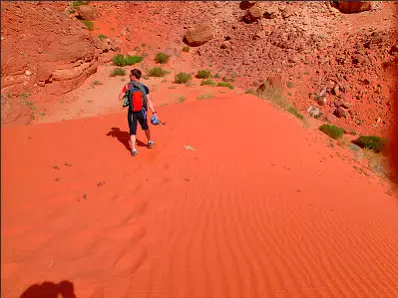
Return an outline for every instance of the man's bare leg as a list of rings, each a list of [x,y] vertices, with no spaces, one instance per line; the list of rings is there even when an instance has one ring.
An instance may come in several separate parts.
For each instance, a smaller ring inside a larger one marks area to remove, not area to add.
[[[148,147],[151,148],[153,144],[153,142],[151,138],[151,132],[149,128],[146,130],[145,129],[145,133],[148,141]]]
[[[135,151],[136,152],[137,152],[136,145],[136,135],[134,134],[135,135],[130,135],[130,145],[133,155]]]

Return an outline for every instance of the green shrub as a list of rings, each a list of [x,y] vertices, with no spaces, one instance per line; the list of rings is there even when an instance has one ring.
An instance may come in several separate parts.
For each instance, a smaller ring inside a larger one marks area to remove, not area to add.
[[[103,83],[97,80],[96,79],[93,83],[93,85],[103,85]]]
[[[129,55],[125,56],[121,54],[117,54],[119,55],[114,56],[112,60],[113,64],[116,66],[124,66],[133,65],[139,63],[143,60],[143,57],[141,56],[131,56]]]
[[[179,84],[183,84],[188,82],[191,81],[192,77],[192,75],[187,73],[182,72],[178,73],[175,77],[175,83]]]
[[[256,91],[252,89],[248,89],[245,93],[246,94],[257,95]]]
[[[76,7],[82,5],[87,5],[91,2],[89,1],[74,1],[72,4],[73,7]]]
[[[185,102],[186,99],[185,96],[181,96],[177,98],[176,101],[177,103],[181,103]]]
[[[232,90],[233,88],[234,90],[234,87],[231,83],[227,82],[220,82],[216,85],[219,87],[226,87]]]
[[[197,100],[202,100],[214,98],[214,95],[210,94],[203,94],[199,96],[198,95]]]
[[[380,153],[384,149],[387,142],[386,139],[376,136],[371,136],[361,136],[352,142],[362,148],[372,150],[377,153]]]
[[[93,22],[84,20],[81,20],[81,22],[85,24],[89,31],[95,30],[94,29],[94,27]]]
[[[166,54],[162,53],[158,53],[155,58],[156,63],[165,64],[168,62],[169,58],[170,57]]]
[[[184,46],[182,50],[184,51],[182,52],[189,52],[190,51],[190,47],[188,46]]]
[[[211,71],[207,70],[199,70],[196,76],[197,78],[202,79],[207,79],[211,77]]]
[[[207,80],[203,80],[200,85],[202,86],[207,85],[212,86],[216,86],[216,84],[213,80],[209,79],[205,79]]]
[[[296,117],[301,120],[304,120],[304,116],[297,111],[297,109],[294,109],[296,108],[290,106],[290,107],[287,108],[287,111],[294,115]]]
[[[99,34],[98,37],[99,39],[104,40],[102,39],[107,39],[108,37],[103,34]]]
[[[342,128],[329,124],[324,124],[318,129],[330,137],[334,139],[339,139],[344,134],[344,130]]]
[[[76,12],[76,10],[74,9],[70,9],[69,12],[69,14],[72,14]]]
[[[289,88],[293,88],[294,87],[294,83],[290,81],[287,82],[287,87]]]
[[[163,77],[167,74],[169,73],[165,70],[159,67],[154,67],[156,68],[152,68],[149,72],[149,76],[152,77]]]
[[[119,76],[124,76],[126,73],[124,69],[122,68],[114,68],[116,69],[112,69],[114,70],[112,71],[110,76],[112,77]]]

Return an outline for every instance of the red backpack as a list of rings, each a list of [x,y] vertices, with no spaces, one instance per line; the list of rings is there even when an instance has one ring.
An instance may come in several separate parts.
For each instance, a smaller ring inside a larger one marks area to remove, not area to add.
[[[147,102],[146,93],[144,87],[139,83],[135,81],[131,81],[128,85],[128,99],[130,108],[132,112],[139,112],[144,109],[146,110],[147,108]]]

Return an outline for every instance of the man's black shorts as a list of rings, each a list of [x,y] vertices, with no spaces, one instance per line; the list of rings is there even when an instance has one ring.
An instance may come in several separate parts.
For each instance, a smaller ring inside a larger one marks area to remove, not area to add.
[[[129,111],[128,114],[128,121],[129,125],[130,135],[136,135],[137,129],[137,121],[139,122],[141,127],[144,131],[148,129],[149,128],[147,120],[147,114],[145,110],[143,110],[139,112],[133,112]]]

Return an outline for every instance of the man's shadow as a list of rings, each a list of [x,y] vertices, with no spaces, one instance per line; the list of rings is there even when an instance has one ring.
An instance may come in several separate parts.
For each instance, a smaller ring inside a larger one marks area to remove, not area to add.
[[[120,128],[112,127],[110,132],[109,130],[108,134],[107,132],[107,136],[111,136],[118,139],[119,142],[122,143],[129,152],[131,151],[130,144],[129,145],[130,136],[129,132],[123,131],[120,130]],[[143,141],[137,139],[137,146],[144,147],[146,146],[146,144],[142,142]]]
[[[50,282],[45,282],[41,284],[35,284],[29,287],[19,298],[56,298],[60,297],[65,298],[78,298],[74,292],[74,287],[72,282],[66,281],[62,281],[58,284]]]

